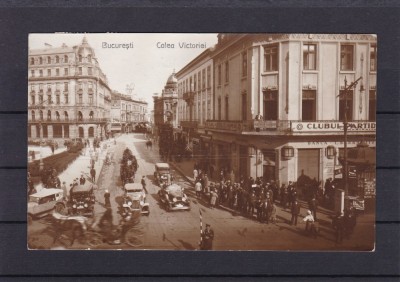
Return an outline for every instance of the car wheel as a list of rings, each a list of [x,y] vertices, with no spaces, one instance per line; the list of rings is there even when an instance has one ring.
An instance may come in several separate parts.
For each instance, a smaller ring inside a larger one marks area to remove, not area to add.
[[[55,210],[56,212],[61,214],[66,215],[67,212],[66,211],[64,204],[60,203],[57,203],[55,206]]]

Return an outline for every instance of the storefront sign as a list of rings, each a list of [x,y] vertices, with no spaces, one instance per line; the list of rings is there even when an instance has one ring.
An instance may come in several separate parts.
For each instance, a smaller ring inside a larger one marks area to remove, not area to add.
[[[292,122],[291,124],[292,132],[302,133],[303,132],[344,132],[344,126],[343,122],[337,121],[338,122],[332,121],[325,121],[323,122]],[[349,122],[347,128],[349,132],[376,132],[376,122]]]

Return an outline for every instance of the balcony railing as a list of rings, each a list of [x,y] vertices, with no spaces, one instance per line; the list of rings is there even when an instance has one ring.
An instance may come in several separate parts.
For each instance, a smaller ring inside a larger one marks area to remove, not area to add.
[[[199,127],[199,122],[197,121],[181,120],[180,123],[181,127],[184,128],[191,128],[195,129]]]
[[[225,131],[238,133],[249,132],[268,132],[273,131],[281,133],[299,134],[306,133],[308,134],[313,133],[343,133],[343,121],[334,120],[312,121],[287,120],[269,121],[258,120],[240,121],[209,120],[208,120],[205,122],[205,129],[208,130]],[[374,133],[376,130],[376,122],[372,122],[364,120],[358,120],[348,122],[348,133],[363,133],[370,132]]]
[[[60,119],[55,118],[49,119],[46,118],[46,119],[39,120],[41,119],[34,119],[36,120],[30,119],[29,118],[28,123],[41,123],[39,122],[46,123],[64,123],[77,124],[75,123],[82,124],[101,123],[106,123],[110,120],[106,118],[95,118],[75,119],[67,118],[69,119],[63,118],[58,118]]]

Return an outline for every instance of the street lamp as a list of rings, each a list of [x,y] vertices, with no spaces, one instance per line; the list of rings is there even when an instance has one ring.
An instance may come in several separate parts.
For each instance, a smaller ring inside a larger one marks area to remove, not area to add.
[[[348,122],[347,118],[348,106],[347,100],[348,102],[348,94],[352,93],[350,90],[358,84],[358,82],[362,79],[361,75],[358,79],[353,82],[348,86],[347,85],[347,79],[345,76],[344,83],[345,83],[343,93],[338,96],[344,95],[345,104],[344,115],[344,119],[343,123],[344,127],[344,154],[343,171],[344,179],[345,197],[348,196],[348,176],[347,155],[347,138]]]

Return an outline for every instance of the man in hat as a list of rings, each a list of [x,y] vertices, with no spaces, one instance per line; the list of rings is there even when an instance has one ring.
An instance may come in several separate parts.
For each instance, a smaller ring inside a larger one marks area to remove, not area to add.
[[[212,228],[211,230],[210,224],[206,224],[206,229],[203,231],[202,236],[202,241],[201,250],[212,250],[212,246],[214,237],[214,232]]]
[[[146,185],[145,176],[142,176],[141,183],[144,190],[146,194],[148,193],[146,187]]]
[[[110,194],[107,188],[105,191],[104,197],[105,201],[105,206],[107,207],[111,207],[110,196]]]
[[[297,222],[298,216],[300,212],[300,205],[297,200],[295,200],[292,205],[291,208],[291,223],[289,224],[297,226]]]
[[[94,167],[92,167],[90,171],[91,179],[94,184],[95,182],[96,171]]]
[[[83,174],[81,174],[81,176],[79,180],[80,185],[84,185],[86,181],[86,180]]]

